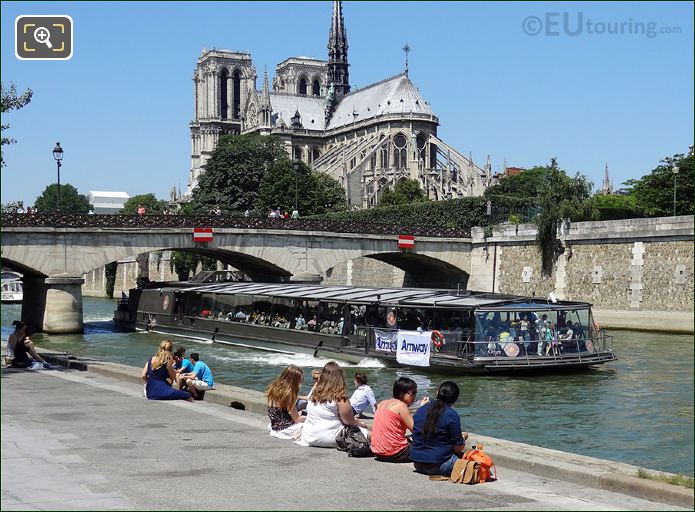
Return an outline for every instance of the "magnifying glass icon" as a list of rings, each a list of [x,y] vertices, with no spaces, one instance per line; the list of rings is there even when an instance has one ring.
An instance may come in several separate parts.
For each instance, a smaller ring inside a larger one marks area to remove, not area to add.
[[[50,34],[49,30],[44,27],[38,27],[34,32],[34,39],[41,44],[45,44],[50,50],[53,47],[50,41]]]

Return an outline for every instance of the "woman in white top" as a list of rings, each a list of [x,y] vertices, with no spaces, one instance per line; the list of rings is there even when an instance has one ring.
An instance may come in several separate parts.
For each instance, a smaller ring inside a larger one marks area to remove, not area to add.
[[[347,389],[342,368],[336,362],[329,362],[323,368],[318,382],[312,392],[307,408],[307,415],[302,432],[301,438],[296,442],[302,446],[337,447],[336,440],[337,435],[341,432],[344,426],[351,425],[358,425],[365,436],[369,436],[367,425],[355,418],[347,394]]]

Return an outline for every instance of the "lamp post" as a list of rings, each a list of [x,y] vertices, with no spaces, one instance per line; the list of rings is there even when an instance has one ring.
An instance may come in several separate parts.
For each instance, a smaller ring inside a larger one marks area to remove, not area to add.
[[[57,165],[57,182],[58,186],[57,197],[57,210],[60,214],[60,175],[61,161],[63,157],[63,150],[61,147],[59,142],[57,142],[55,147],[53,150],[53,156],[56,161]]]
[[[292,163],[293,165],[294,172],[295,178],[295,197],[294,210],[298,212],[298,174],[300,166],[301,161],[299,159],[295,158]]]
[[[672,168],[672,172],[674,176],[674,185],[673,206],[673,215],[675,218],[676,214],[676,194],[677,180],[677,176],[680,170],[678,166],[674,165]]]

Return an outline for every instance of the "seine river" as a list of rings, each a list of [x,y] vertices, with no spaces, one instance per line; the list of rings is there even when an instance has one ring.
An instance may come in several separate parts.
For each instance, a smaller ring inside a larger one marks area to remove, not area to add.
[[[463,393],[456,407],[460,413],[464,429],[485,435],[613,460],[664,471],[693,475],[693,367],[693,336],[613,331],[618,361],[588,372],[538,377],[455,377]],[[115,301],[84,298],[85,335],[38,336],[34,338],[39,347],[141,367],[158,346],[161,336],[141,333],[116,332],[111,321]],[[328,361],[307,356],[278,354],[197,342],[174,337],[175,344],[182,342],[191,350],[196,349],[211,367],[218,382],[261,391],[289,363],[305,367],[306,393],[309,389],[310,369],[320,367]],[[367,372],[378,399],[389,397],[393,381],[398,376],[409,376],[418,383],[418,396],[432,395],[438,383],[448,377],[418,370],[386,368],[378,360],[366,359],[358,366],[345,364],[348,376],[358,368]],[[20,317],[20,305],[2,305],[2,337],[5,342],[11,330],[11,321]]]

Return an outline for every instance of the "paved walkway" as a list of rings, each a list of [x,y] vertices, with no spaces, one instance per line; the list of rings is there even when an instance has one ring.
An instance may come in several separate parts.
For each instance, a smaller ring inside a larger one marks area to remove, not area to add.
[[[499,510],[688,510],[499,467],[500,481],[466,487],[445,482],[432,482],[412,471],[412,466],[384,464],[368,459],[352,459],[337,450],[300,447],[268,436],[264,416],[209,403],[153,402],[140,397],[142,386],[87,372],[63,371],[2,370],[2,510],[115,509],[209,509],[416,510],[494,509]]]

